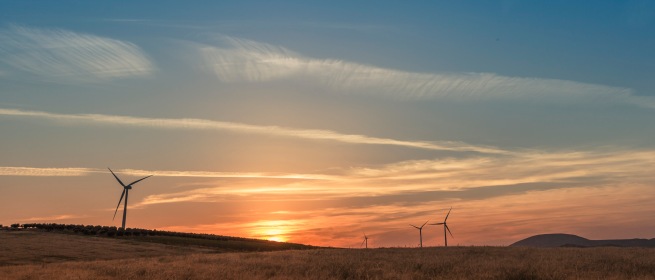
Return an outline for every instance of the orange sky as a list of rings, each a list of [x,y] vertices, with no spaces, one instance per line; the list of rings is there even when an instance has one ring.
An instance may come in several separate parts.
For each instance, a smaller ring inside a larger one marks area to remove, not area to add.
[[[418,246],[418,231],[409,224],[440,223],[452,206],[448,222],[454,236],[449,245],[506,245],[538,233],[570,233],[593,239],[654,238],[655,162],[655,60],[652,33],[655,28],[655,5],[648,1],[606,1],[573,5],[566,1],[424,1],[415,3],[350,1],[216,1],[196,5],[184,2],[136,2],[119,6],[93,1],[59,1],[32,3],[28,1],[0,1],[0,224],[47,222],[120,226],[122,213],[112,220],[122,189],[106,168],[110,167],[127,183],[152,174],[129,192],[128,227],[222,234],[337,247],[359,247],[366,233],[371,247]],[[425,226],[423,245],[443,246],[443,228]]]

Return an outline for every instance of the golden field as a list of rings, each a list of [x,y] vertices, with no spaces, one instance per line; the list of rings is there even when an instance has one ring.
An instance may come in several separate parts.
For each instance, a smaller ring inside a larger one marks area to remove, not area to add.
[[[221,253],[199,246],[178,246],[101,237],[72,235],[42,232],[0,231],[0,279],[655,279],[655,248],[532,248],[510,247],[481,247],[353,249],[316,249],[267,252]]]

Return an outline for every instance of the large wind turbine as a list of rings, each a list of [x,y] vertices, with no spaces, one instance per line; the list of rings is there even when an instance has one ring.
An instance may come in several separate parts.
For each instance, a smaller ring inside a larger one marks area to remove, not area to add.
[[[114,173],[110,168],[108,168],[109,170],[115,178],[121,185],[124,188],[118,203],[113,219],[115,219],[116,214],[119,207],[123,199],[123,197],[125,197],[124,208],[123,213],[122,228],[125,229],[126,217],[127,209],[128,197],[128,193],[131,188],[132,190],[132,185],[137,183],[147,178],[153,176],[151,175],[147,176],[143,178],[137,180],[127,185],[124,184]]]
[[[446,248],[447,246],[447,236],[446,231],[454,238],[447,224],[447,219],[452,209],[452,207],[451,207],[446,216],[443,222],[441,223],[429,224],[432,225],[443,225],[444,231],[444,244]]]
[[[426,221],[423,225],[419,227],[411,224],[409,225],[419,230],[420,240],[420,246],[422,249],[422,230],[425,225],[429,221]]]
[[[360,247],[364,245],[366,245],[365,248],[368,248],[368,242],[367,242],[369,238],[368,237],[365,233],[364,235],[364,239],[361,245],[360,246]]]

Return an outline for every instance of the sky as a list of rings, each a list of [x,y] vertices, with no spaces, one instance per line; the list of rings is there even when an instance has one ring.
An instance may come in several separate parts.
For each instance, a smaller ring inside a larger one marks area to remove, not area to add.
[[[646,1],[306,1],[0,1],[0,224],[40,222],[121,226],[122,207],[112,221],[122,188],[107,169],[112,168],[124,183],[155,175],[134,185],[129,195],[127,227],[239,236],[324,246],[359,247],[367,234],[370,247],[418,247],[418,231],[409,225],[442,222],[450,208],[448,245],[508,245],[523,238],[542,233],[570,233],[593,239],[654,238],[655,228],[655,78],[655,1]],[[444,246],[444,231],[440,225],[428,225],[423,231],[424,246]]]

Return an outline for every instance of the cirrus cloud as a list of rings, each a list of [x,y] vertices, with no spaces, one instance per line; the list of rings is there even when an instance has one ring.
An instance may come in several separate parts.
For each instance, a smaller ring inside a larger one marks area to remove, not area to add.
[[[44,78],[59,81],[74,81],[103,80],[107,79],[149,75],[155,68],[153,64],[139,47],[132,43],[88,34],[78,33],[61,29],[43,29],[15,26],[0,31],[0,61],[18,70],[31,73]]]
[[[224,37],[222,46],[201,45],[198,49],[208,69],[213,72],[220,81],[229,83],[244,82],[263,82],[297,78],[327,87],[341,93],[352,94],[364,94],[403,99],[432,99],[439,98],[455,100],[489,100],[494,99],[517,100],[557,103],[586,103],[597,102],[622,103],[655,109],[655,98],[635,95],[631,89],[604,85],[556,79],[504,76],[492,73],[419,73],[383,68],[341,60],[309,58],[282,47],[239,38]]]

